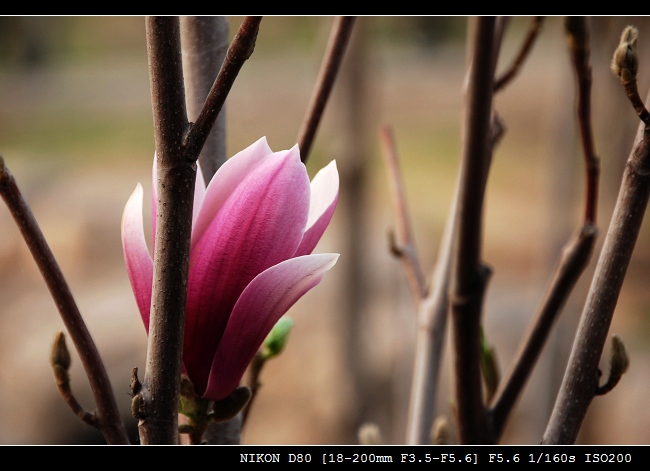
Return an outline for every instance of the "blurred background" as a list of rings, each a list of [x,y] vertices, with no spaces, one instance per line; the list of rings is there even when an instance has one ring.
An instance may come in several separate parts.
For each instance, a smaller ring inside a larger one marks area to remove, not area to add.
[[[315,252],[340,252],[339,264],[288,313],[296,323],[285,352],[265,367],[263,385],[242,438],[244,444],[354,444],[360,423],[378,423],[387,444],[404,442],[417,316],[400,264],[389,254],[387,233],[395,225],[378,140],[379,127],[389,123],[394,129],[422,266],[431,274],[453,191],[459,160],[467,17],[363,17],[358,20],[346,62],[325,113],[308,166],[309,175],[336,158],[344,185],[334,219]],[[144,23],[143,17],[0,17],[0,150],[52,247],[105,362],[123,415],[135,440],[136,422],[130,415],[129,380],[133,366],[144,372],[146,337],[126,274],[120,240],[120,220],[124,204],[139,181],[149,196],[154,147]],[[564,245],[581,223],[584,179],[574,111],[574,80],[560,17],[550,17],[518,78],[494,100],[508,130],[495,154],[486,196],[483,258],[495,271],[488,287],[484,316],[486,334],[496,350],[502,372],[507,370]],[[102,435],[79,421],[59,397],[48,362],[51,342],[63,325],[41,277],[5,205],[1,205],[0,220],[0,444],[103,443]],[[650,82],[650,25],[648,18],[592,18],[593,115],[597,153],[601,158],[600,238],[592,262],[569,301],[510,420],[502,444],[539,444],[563,374],[575,329],[613,207],[638,121],[608,63],[625,24],[639,27],[639,91],[644,97]],[[274,151],[293,146],[307,107],[333,20],[329,17],[270,17],[263,19],[255,51],[243,67],[226,104],[229,156],[265,135]],[[645,406],[650,388],[650,229],[644,222],[611,327],[625,341],[632,365],[613,393],[594,399],[578,441],[591,444],[650,444],[650,411]],[[531,18],[512,18],[500,57],[498,71],[511,63]],[[72,389],[87,410],[95,407],[77,355],[73,352]],[[448,367],[444,366],[436,411],[454,423]],[[242,19],[230,18],[231,37]]]

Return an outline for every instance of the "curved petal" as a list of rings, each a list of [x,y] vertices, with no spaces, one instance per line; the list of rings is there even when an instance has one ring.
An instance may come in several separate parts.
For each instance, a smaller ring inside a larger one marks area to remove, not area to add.
[[[211,400],[219,400],[228,396],[237,386],[249,363],[270,331],[283,314],[301,297],[320,282],[325,272],[335,265],[339,254],[315,254],[291,259],[269,268],[254,279],[246,288],[235,306],[219,346],[214,356],[207,388],[203,396]]]
[[[127,271],[140,313],[147,333],[149,329],[149,320],[152,291],[153,271],[153,262],[147,247],[143,227],[143,211],[142,207],[143,193],[142,187],[139,183],[125,206],[122,219],[122,237],[123,249]]]
[[[236,154],[225,162],[218,170],[212,179],[205,192],[205,196],[193,227],[191,247],[194,247],[228,197],[234,190],[264,159],[273,153],[267,143],[266,138],[262,137],[252,145]]]
[[[337,203],[339,192],[339,177],[335,161],[332,161],[325,167],[318,172],[311,183],[311,190],[310,207],[308,219],[304,236],[299,247],[296,252],[295,256],[310,254],[314,249],[331,220]]]
[[[205,389],[212,359],[237,299],[253,278],[266,269],[292,257],[301,241],[309,210],[309,180],[296,145],[292,150],[275,153],[259,165],[244,179],[235,188],[191,252],[184,349],[185,365],[197,391]]]

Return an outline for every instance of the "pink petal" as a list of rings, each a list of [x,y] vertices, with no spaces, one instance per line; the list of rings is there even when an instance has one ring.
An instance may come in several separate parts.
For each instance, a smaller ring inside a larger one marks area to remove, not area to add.
[[[333,161],[318,172],[311,183],[311,190],[310,207],[308,219],[304,236],[295,256],[310,254],[314,249],[331,220],[333,214],[337,203],[339,191],[339,177],[335,161]]]
[[[128,274],[140,313],[147,332],[149,328],[149,320],[152,291],[153,269],[153,262],[146,243],[143,226],[143,213],[142,206],[143,192],[142,187],[139,183],[125,206],[122,219],[122,239],[124,255]]]
[[[272,151],[268,145],[265,137],[262,137],[252,145],[238,153],[224,163],[215,174],[207,188],[199,213],[195,213],[197,217],[192,231],[192,248],[196,244],[228,197],[234,190],[265,158],[271,155]]]
[[[205,180],[200,166],[197,160],[197,172],[196,176],[194,197],[193,204],[193,208],[192,227],[194,228],[199,215],[206,191],[206,187]]]
[[[184,350],[185,365],[197,391],[205,390],[212,360],[232,310],[241,293],[254,277],[268,268],[292,257],[301,241],[309,210],[309,182],[305,167],[300,160],[298,149],[294,149],[273,154],[256,166],[252,172],[240,182],[225,202],[191,252]]]
[[[219,400],[228,396],[237,386],[248,365],[273,326],[290,307],[308,291],[320,282],[325,272],[335,265],[339,254],[316,254],[291,259],[269,268],[254,279],[246,288],[235,306],[213,361],[208,386],[203,396],[211,400]]]

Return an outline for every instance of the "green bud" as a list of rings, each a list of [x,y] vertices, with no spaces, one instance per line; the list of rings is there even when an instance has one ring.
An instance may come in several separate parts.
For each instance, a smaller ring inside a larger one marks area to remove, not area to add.
[[[261,353],[264,360],[270,359],[281,353],[287,343],[290,332],[293,326],[293,320],[289,317],[283,316],[276,324],[268,335],[263,343],[261,350]]]
[[[481,329],[481,334],[480,338],[481,346],[481,368],[486,388],[486,394],[488,402],[490,401],[497,389],[500,379],[500,374],[495,351],[489,343],[486,337],[483,329]]]

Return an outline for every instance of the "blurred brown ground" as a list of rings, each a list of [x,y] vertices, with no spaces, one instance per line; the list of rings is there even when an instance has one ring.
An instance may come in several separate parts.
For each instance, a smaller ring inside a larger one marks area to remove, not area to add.
[[[359,314],[365,325],[359,340],[369,377],[379,385],[379,409],[355,403],[345,355],[342,287],[347,253],[343,252],[341,207],[316,252],[341,252],[340,263],[289,312],[296,322],[287,350],[264,370],[262,387],[242,443],[267,444],[355,443],[349,418],[358,407],[370,412],[362,419],[379,422],[389,443],[403,442],[415,332],[415,312],[399,264],[388,254],[386,233],[394,223],[375,130],[384,122],[393,125],[402,162],[418,245],[426,272],[432,268],[454,185],[460,142],[459,129],[465,54],[463,21],[362,18],[365,34],[367,108],[356,110],[368,129],[367,142],[363,268],[367,303]],[[2,46],[8,49],[0,63],[0,149],[50,242],[106,363],[124,418],[130,415],[129,379],[133,366],[144,368],[146,338],[124,269],[119,230],[122,207],[139,180],[150,193],[153,143],[143,18],[4,18]],[[487,294],[484,318],[488,339],[496,346],[501,368],[506,370],[563,246],[580,222],[583,176],[573,116],[574,84],[559,18],[550,18],[519,78],[494,101],[508,128],[495,156],[486,201],[483,259],[495,269]],[[58,396],[48,364],[50,342],[62,324],[42,280],[4,205],[0,216],[0,444],[81,443],[102,440],[100,435],[80,423]],[[271,18],[263,20],[256,51],[242,70],[227,104],[229,156],[265,134],[274,150],[293,146],[318,68],[332,18]],[[631,368],[613,392],[593,402],[580,438],[581,443],[650,444],[650,413],[644,406],[650,387],[650,233],[645,222],[610,331],[622,336],[631,357]],[[649,82],[650,25],[646,19],[600,18],[593,23],[593,106],[597,151],[602,160],[600,222],[602,243],[636,125],[635,117],[608,66],[619,32],[628,21],[640,27],[640,89],[644,95]],[[539,443],[562,375],[574,331],[598,252],[565,310],[510,422],[502,443]],[[346,103],[338,89],[326,112],[308,167],[310,174],[343,152],[341,119]],[[511,60],[528,20],[517,17],[507,36],[499,67]],[[92,399],[78,359],[73,355],[73,390],[83,404],[92,410]],[[449,374],[445,368],[438,411],[451,419]],[[450,28],[444,37],[424,33]]]

